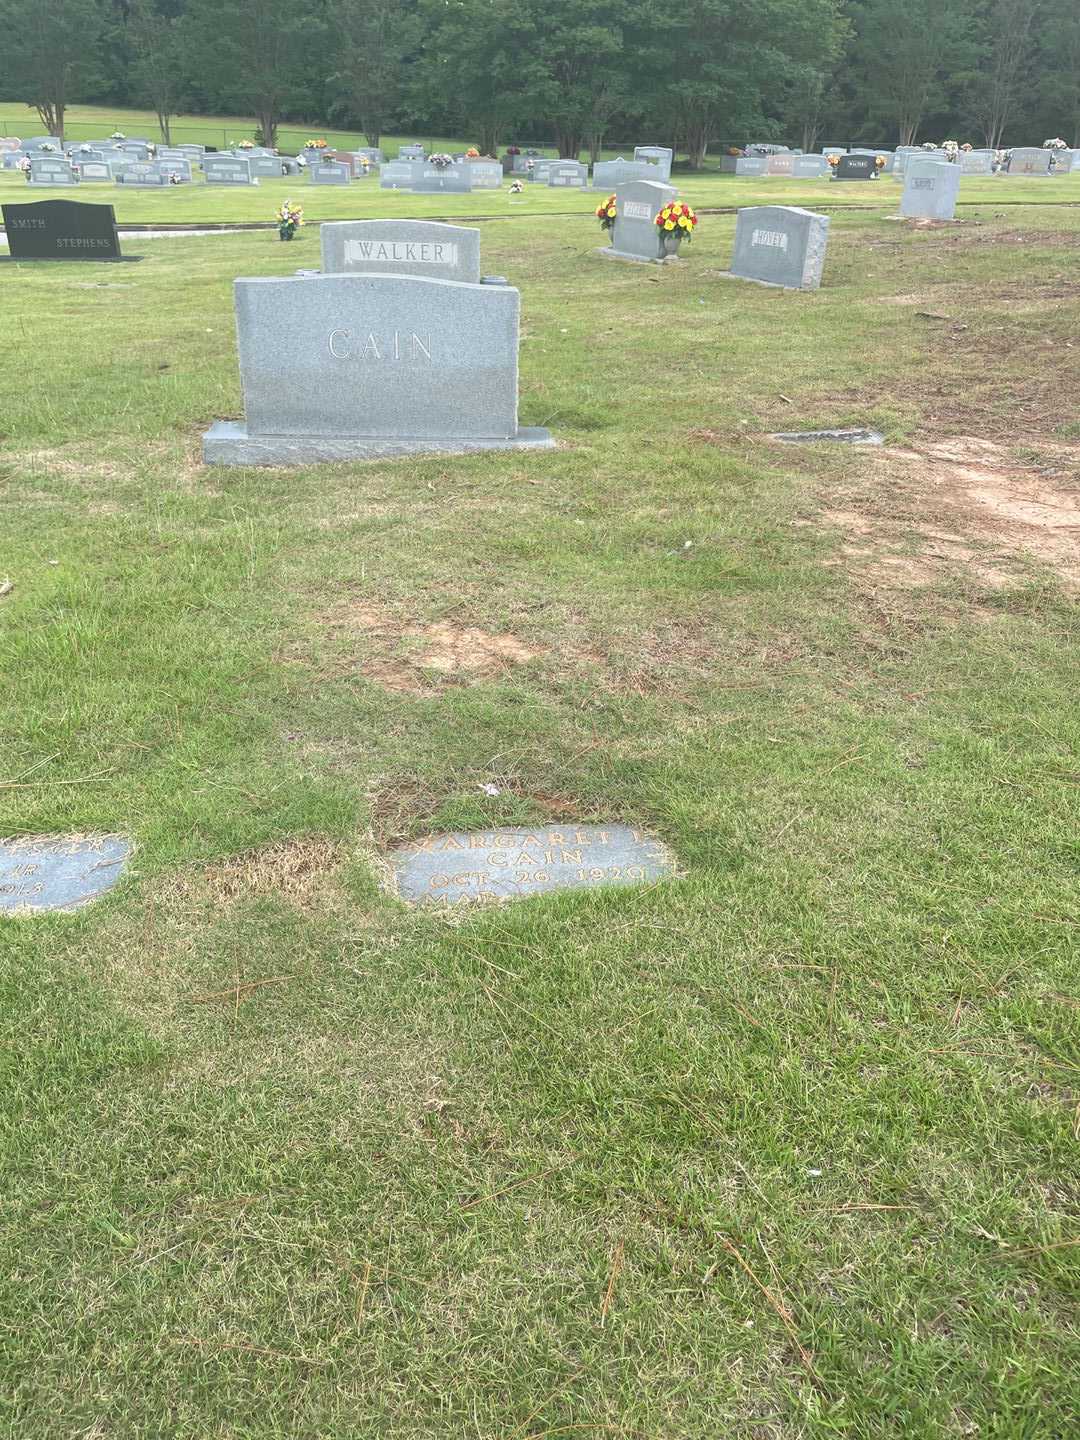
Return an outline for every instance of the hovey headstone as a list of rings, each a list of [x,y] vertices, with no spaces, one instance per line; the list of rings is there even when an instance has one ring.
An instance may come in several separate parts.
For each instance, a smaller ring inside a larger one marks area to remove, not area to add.
[[[437,834],[401,845],[389,855],[396,894],[407,904],[447,911],[479,904],[503,903],[547,892],[642,884],[674,876],[677,870],[674,854],[660,840],[638,829],[623,825],[574,824],[529,828]]]
[[[121,256],[113,206],[68,200],[44,200],[27,204],[5,204],[2,209],[11,258],[17,260],[120,260]]]
[[[820,286],[827,245],[829,218],[798,207],[762,206],[740,209],[737,218],[734,254],[730,273],[738,277],[787,288],[813,290]]]
[[[912,157],[906,167],[899,213],[906,217],[948,221],[954,219],[961,178],[961,167],[957,165]]]
[[[548,431],[518,429],[517,384],[520,295],[514,288],[393,274],[364,273],[236,280],[237,343],[247,423],[217,422],[203,438],[206,463],[287,465],[388,456],[552,445]]]
[[[60,835],[0,839],[0,914],[15,917],[53,911],[74,911],[116,885],[132,847],[129,841],[118,835],[71,837]]]
[[[320,226],[323,273],[374,273],[418,275],[437,279],[474,283],[480,282],[480,230],[433,222],[410,220],[369,220],[324,223]]]
[[[644,180],[630,180],[616,190],[616,213],[610,246],[602,249],[601,253],[624,259],[656,262],[664,257],[663,233],[656,223],[656,216],[664,206],[677,198],[677,191],[674,187],[657,182]]]

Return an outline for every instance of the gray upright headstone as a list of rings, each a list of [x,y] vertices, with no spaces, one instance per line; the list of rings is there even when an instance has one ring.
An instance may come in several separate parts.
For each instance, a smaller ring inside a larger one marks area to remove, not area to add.
[[[480,230],[429,221],[381,219],[325,223],[320,226],[323,273],[378,273],[425,276],[431,278],[469,283],[480,283]]]
[[[734,255],[730,273],[738,277],[787,288],[813,290],[820,286],[827,245],[829,218],[798,207],[761,206],[740,209],[737,217]]]
[[[501,188],[503,180],[503,173],[501,165],[498,161],[475,159],[464,162],[463,170],[470,176],[472,190],[496,190]]]
[[[735,175],[742,177],[758,177],[766,175],[767,165],[767,158],[762,156],[740,157],[736,160]]]
[[[203,160],[203,170],[207,185],[258,185],[258,179],[251,174],[251,161],[231,156],[215,154],[205,156]]]
[[[960,165],[912,157],[906,167],[899,213],[906,217],[948,221],[954,219],[962,172]]]
[[[676,188],[658,182],[632,179],[616,189],[616,214],[610,247],[605,247],[603,252],[618,258],[656,262],[664,257],[664,233],[655,222],[660,209],[677,198]]]
[[[66,156],[37,153],[31,157],[31,172],[29,184],[35,186],[72,186],[77,184],[79,178]]]
[[[246,423],[219,422],[204,436],[204,458],[208,463],[283,465],[420,453],[499,449],[552,444],[548,431],[519,431],[517,416],[517,378],[520,295],[517,289],[390,274],[345,274],[310,277],[239,279],[235,282],[238,347]]]
[[[380,188],[387,189],[411,189],[422,173],[424,162],[411,160],[400,160],[382,163],[379,170]]]
[[[1008,175],[1013,176],[1020,175],[1029,176],[1048,177],[1051,173],[1051,161],[1053,152],[1049,149],[1029,147],[1017,147],[1012,150],[1008,164]]]
[[[588,184],[588,167],[580,162],[569,160],[560,160],[549,167],[547,173],[547,186],[559,188],[585,188]]]
[[[792,161],[792,178],[820,178],[830,174],[830,167],[826,158],[819,155],[795,155]]]
[[[878,169],[875,155],[867,153],[849,153],[841,156],[835,169],[833,179],[839,181],[868,181],[874,179]]]
[[[472,177],[467,166],[463,163],[440,167],[424,164],[419,175],[413,182],[412,188],[415,193],[470,193],[472,189]]]
[[[794,173],[795,156],[790,152],[779,152],[766,157],[765,174],[771,177],[791,177]]]
[[[647,163],[659,170],[659,174],[649,177],[665,182],[670,180],[674,151],[664,146],[635,146],[633,158],[635,162]]]
[[[308,169],[310,183],[318,185],[347,185],[351,182],[352,176],[351,166],[337,161],[326,161],[320,160],[310,165]]]
[[[972,175],[986,176],[994,174],[993,164],[994,152],[987,150],[973,150],[969,152],[961,152],[957,163],[962,175]]]

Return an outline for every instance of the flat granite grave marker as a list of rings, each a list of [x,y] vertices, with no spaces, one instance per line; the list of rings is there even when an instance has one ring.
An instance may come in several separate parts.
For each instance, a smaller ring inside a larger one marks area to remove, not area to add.
[[[0,839],[0,914],[16,917],[54,911],[69,911],[77,909],[108,891],[117,883],[132,849],[131,842],[120,835],[106,835],[71,837],[60,835]]]
[[[829,217],[797,207],[762,206],[740,209],[737,217],[734,254],[729,275],[784,288],[814,290],[820,287],[827,245]]]
[[[599,252],[607,257],[642,262],[660,263],[665,260],[665,232],[656,225],[656,216],[663,207],[677,198],[677,190],[671,186],[649,180],[631,180],[616,190],[616,213],[610,246],[601,248]]]
[[[126,258],[121,255],[113,206],[58,199],[22,204],[5,204],[2,209],[11,260],[71,260],[116,261]]]
[[[912,158],[906,167],[900,207],[901,215],[908,218],[921,218],[942,221],[954,220],[962,173],[959,165]]]
[[[324,222],[320,229],[323,274],[376,273],[419,275],[437,279],[478,284],[480,280],[480,230],[441,223],[412,220],[369,220],[365,221]]]
[[[626,886],[672,877],[678,872],[674,855],[663,842],[638,829],[623,825],[574,824],[531,828],[437,834],[400,846],[388,855],[396,895],[408,905],[448,910],[483,904],[502,904],[536,894],[613,885]]]
[[[480,450],[552,447],[548,430],[518,428],[517,393],[520,294],[515,288],[396,274],[360,273],[277,278],[242,278],[235,281],[238,346],[246,422],[217,421],[203,438],[203,457],[209,464],[284,465],[399,456],[414,453],[460,453]]]

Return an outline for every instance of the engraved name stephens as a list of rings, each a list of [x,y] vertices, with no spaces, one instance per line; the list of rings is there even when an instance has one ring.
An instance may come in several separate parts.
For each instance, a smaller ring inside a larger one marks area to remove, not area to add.
[[[414,332],[395,331],[380,335],[358,332],[343,328],[335,328],[328,335],[328,349],[331,357],[340,360],[377,361],[431,361],[430,335],[422,337]]]

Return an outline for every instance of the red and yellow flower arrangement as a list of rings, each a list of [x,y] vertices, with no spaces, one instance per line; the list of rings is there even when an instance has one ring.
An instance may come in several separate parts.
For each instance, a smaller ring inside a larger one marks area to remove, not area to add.
[[[612,194],[597,207],[595,213],[601,224],[603,230],[607,231],[613,228],[617,212],[616,207],[616,194]]]
[[[698,217],[689,205],[683,202],[672,202],[661,209],[655,219],[656,226],[666,233],[678,233],[680,237],[689,241],[698,223]]]

